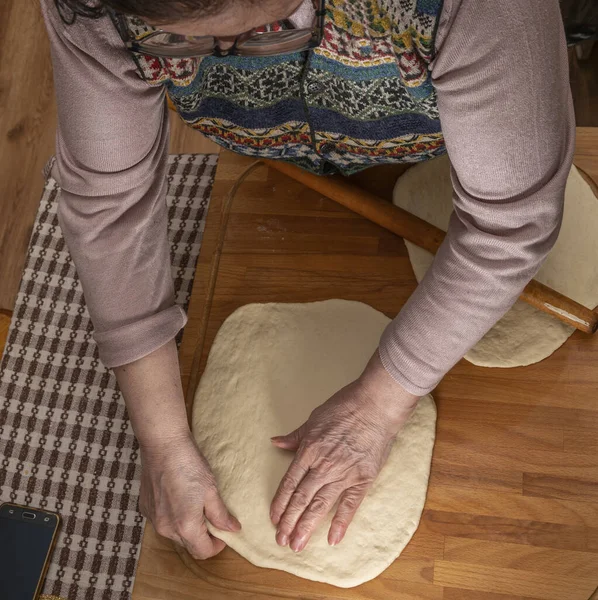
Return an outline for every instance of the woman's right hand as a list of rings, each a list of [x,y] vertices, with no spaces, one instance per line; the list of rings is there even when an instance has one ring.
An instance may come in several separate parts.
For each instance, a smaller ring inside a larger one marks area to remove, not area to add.
[[[198,449],[190,433],[186,433],[178,437],[149,445],[141,445],[141,456],[142,468],[139,506],[141,513],[151,521],[157,533],[183,546],[195,559],[206,559],[219,553],[225,546],[224,542],[212,536],[207,529],[205,519],[219,529],[232,532],[240,531],[241,526],[238,520],[230,514],[218,492],[215,479],[207,462]]]

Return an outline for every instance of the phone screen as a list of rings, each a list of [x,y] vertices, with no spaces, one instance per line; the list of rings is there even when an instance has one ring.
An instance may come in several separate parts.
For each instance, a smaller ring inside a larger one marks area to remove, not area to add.
[[[58,524],[58,519],[56,515],[33,509],[7,504],[0,506],[0,597],[12,600],[33,600],[41,576],[53,541],[54,534]],[[32,513],[35,517],[31,518]]]

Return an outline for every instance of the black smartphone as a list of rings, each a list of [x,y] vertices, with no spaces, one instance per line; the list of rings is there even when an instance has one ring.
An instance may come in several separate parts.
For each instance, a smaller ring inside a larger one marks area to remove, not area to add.
[[[55,513],[10,503],[5,503],[0,506],[0,598],[8,600],[36,600],[41,590],[53,547],[55,543],[60,525],[60,516]]]

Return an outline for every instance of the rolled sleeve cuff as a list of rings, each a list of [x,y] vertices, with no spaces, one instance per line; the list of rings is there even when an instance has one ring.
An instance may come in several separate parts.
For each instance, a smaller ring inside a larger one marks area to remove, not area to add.
[[[188,317],[182,307],[175,305],[165,310],[140,320],[112,330],[94,333],[94,338],[98,346],[100,358],[106,367],[112,368],[133,362],[149,354],[173,339],[176,335],[185,325]]]
[[[400,347],[393,338],[393,330],[395,325],[391,322],[383,333],[379,344],[378,351],[383,366],[390,376],[406,390],[410,393],[421,397],[431,392],[436,386],[438,382],[426,385],[423,381],[415,382],[405,375],[405,371],[416,373],[415,367],[409,369],[409,358],[402,352]]]

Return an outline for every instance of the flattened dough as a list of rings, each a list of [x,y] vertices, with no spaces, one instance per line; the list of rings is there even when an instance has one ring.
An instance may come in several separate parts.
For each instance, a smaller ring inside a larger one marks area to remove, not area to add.
[[[238,309],[223,324],[211,349],[206,369],[196,392],[192,418],[194,436],[213,469],[225,502],[242,523],[242,532],[235,534],[219,531],[209,525],[210,531],[255,565],[283,570],[305,578],[344,587],[352,587],[374,578],[392,563],[410,540],[418,525],[425,500],[435,433],[436,409],[431,395],[424,397],[399,436],[381,473],[359,510],[343,541],[335,548],[327,544],[330,516],[320,527],[304,551],[296,554],[287,547],[279,547],[275,541],[275,529],[269,519],[269,507],[275,491],[291,460],[293,454],[272,447],[269,437],[290,432],[303,423],[314,409],[342,387],[358,377],[378,345],[381,334],[390,319],[363,303],[339,300],[301,304],[251,304]]]
[[[536,279],[592,309],[598,304],[598,199],[574,166],[567,182],[563,224],[557,242],[538,273]],[[488,367],[512,367],[529,365],[547,358],[566,341],[575,329],[519,300],[508,313],[464,357],[473,364]],[[394,189],[393,200],[395,204],[446,231],[453,208],[449,158],[445,156],[415,166],[398,179]],[[419,283],[432,263],[433,255],[411,243],[406,243],[414,273]]]

